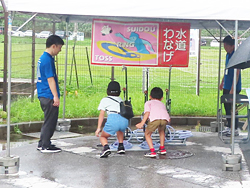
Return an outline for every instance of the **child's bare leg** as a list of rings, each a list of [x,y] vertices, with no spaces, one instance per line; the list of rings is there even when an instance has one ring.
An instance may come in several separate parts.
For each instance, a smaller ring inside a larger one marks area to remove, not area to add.
[[[108,144],[108,142],[107,138],[111,136],[111,135],[107,133],[104,131],[103,130],[100,136],[100,141],[103,147],[104,146],[107,144]]]
[[[124,137],[124,133],[121,131],[117,131],[116,134],[117,134],[117,138],[119,143],[117,153],[120,154],[125,154],[125,149],[123,143]]]
[[[122,131],[117,131],[116,134],[117,134],[117,138],[119,143],[123,143],[124,135]]]
[[[154,148],[153,145],[152,139],[151,136],[152,132],[147,129],[145,131],[145,138],[150,149]]]
[[[100,136],[100,141],[103,146],[103,150],[101,154],[100,153],[100,158],[108,157],[111,153],[108,143],[108,142],[107,138],[111,136],[111,135],[107,133],[104,131],[103,130]]]
[[[159,130],[160,142],[160,146],[164,146],[165,142],[165,130]]]

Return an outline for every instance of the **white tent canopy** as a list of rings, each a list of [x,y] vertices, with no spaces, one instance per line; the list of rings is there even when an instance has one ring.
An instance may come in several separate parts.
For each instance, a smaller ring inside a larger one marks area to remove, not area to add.
[[[3,0],[6,4],[8,11],[17,11],[32,14],[37,13],[42,16],[51,18],[55,20],[74,22],[81,22],[90,21],[94,18],[112,18],[113,20],[130,21],[153,21],[176,22],[189,22],[192,29],[208,28],[208,29],[221,27],[228,30],[235,30],[237,40],[237,30],[247,30],[250,26],[250,11],[249,0],[239,0],[232,2],[225,0],[211,0],[206,2],[199,0],[181,0],[177,1],[163,0],[146,1],[144,0],[128,0],[124,1],[110,0],[101,1],[101,0],[24,0]],[[8,126],[9,128],[10,116],[8,110]],[[232,153],[234,153],[234,144],[232,145]],[[233,106],[235,106],[235,92],[234,95],[234,99]],[[233,137],[232,143],[234,143],[234,134]],[[235,108],[233,108],[233,112],[235,112]],[[67,57],[66,60],[65,64],[67,64]],[[235,119],[234,114],[232,119]]]
[[[245,0],[238,0],[237,2],[231,3],[227,0],[211,0],[206,3],[200,0],[180,0],[178,1],[162,0],[147,1],[143,0],[129,0],[125,1],[109,0],[102,1],[98,0],[90,0],[88,1],[82,0],[23,0],[9,0],[5,1],[9,11],[16,11],[30,13],[38,13],[41,15],[65,21],[66,17],[70,22],[80,22],[100,17],[111,17],[120,20],[131,20],[131,18],[136,21],[144,20],[161,21],[182,21],[191,23],[191,28],[195,29],[203,28],[204,25],[207,28],[219,28],[218,21],[227,29],[234,29],[234,20],[238,20],[239,24],[238,28],[244,30],[248,29],[250,26],[250,13],[249,1]]]

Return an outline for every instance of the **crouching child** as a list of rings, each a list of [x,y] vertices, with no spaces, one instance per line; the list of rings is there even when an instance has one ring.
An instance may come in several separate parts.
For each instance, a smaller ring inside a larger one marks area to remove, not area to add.
[[[104,158],[109,156],[111,153],[110,148],[108,144],[108,137],[109,137],[116,134],[119,143],[117,153],[120,154],[125,154],[125,149],[123,143],[124,133],[129,124],[129,120],[125,118],[120,115],[120,106],[119,102],[123,100],[119,97],[121,92],[120,88],[120,84],[119,83],[115,81],[111,81],[108,85],[107,92],[108,97],[103,98],[100,103],[98,107],[98,109],[100,112],[99,116],[97,130],[96,128],[95,135],[98,137],[100,137],[100,141],[103,147],[102,153],[100,154],[100,158]],[[102,131],[101,132],[101,127],[104,119],[105,113],[106,112],[107,114],[107,120]]]
[[[158,153],[161,154],[166,154],[166,150],[164,145],[165,141],[165,132],[166,126],[170,121],[170,117],[166,109],[165,105],[161,102],[163,98],[163,93],[162,89],[158,87],[154,87],[151,91],[150,96],[150,100],[145,103],[144,108],[144,115],[142,121],[135,126],[138,128],[143,128],[143,127],[147,120],[148,120],[147,126],[145,130],[145,138],[150,149],[150,152],[145,154],[145,157],[156,157],[156,152],[153,146],[153,144],[151,136],[153,132],[154,132],[157,128],[159,133],[160,139],[160,147]]]

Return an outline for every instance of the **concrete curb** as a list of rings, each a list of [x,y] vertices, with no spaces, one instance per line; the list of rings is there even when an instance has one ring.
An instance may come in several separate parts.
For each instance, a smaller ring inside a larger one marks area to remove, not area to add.
[[[216,117],[188,117],[176,116],[172,116],[171,119],[171,125],[197,125],[198,123],[197,124],[198,120],[202,126],[210,126],[210,122],[215,121],[216,121]],[[13,132],[15,126],[19,126],[17,127],[24,133],[39,132],[43,123],[43,121],[39,121],[35,122],[26,122],[11,124],[10,130]],[[94,117],[96,118],[79,118],[71,119],[71,127],[78,127],[79,125],[83,126],[87,128],[91,128],[94,126],[93,130],[94,129],[96,128],[98,121],[98,117]],[[7,126],[7,124],[0,125],[0,139],[5,138],[7,134]],[[137,116],[133,118],[132,117],[130,125],[134,125],[141,121],[141,116]]]

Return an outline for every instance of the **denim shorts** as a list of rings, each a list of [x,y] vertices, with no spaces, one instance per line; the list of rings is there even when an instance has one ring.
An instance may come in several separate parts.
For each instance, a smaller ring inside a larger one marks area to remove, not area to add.
[[[107,120],[103,129],[103,131],[104,131],[109,134],[111,135],[115,135],[117,131],[120,131],[125,132],[126,128],[127,128],[129,123],[128,119],[127,119],[123,117],[119,114],[113,113],[115,114],[109,114],[107,118]]]

